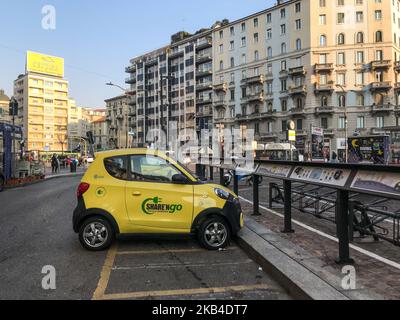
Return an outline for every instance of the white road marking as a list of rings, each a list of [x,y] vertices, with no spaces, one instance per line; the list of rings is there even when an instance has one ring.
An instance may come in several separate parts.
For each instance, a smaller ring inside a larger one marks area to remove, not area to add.
[[[350,243],[350,248],[351,248],[356,251],[379,261],[400,270],[400,264],[393,261],[380,256],[376,254],[355,245],[351,244]],[[340,241],[335,237],[330,235],[309,226],[296,220],[292,219],[292,222],[297,225],[317,234],[321,236],[331,240],[335,242],[336,242]],[[284,218],[284,215],[281,214],[277,212],[267,208],[263,206],[260,206],[260,208],[266,211],[279,217]],[[242,197],[240,197],[240,199],[248,203],[253,205],[253,202],[249,200]]]

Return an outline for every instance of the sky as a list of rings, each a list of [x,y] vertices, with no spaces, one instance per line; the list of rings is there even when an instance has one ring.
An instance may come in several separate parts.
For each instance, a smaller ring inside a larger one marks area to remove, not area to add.
[[[127,0],[115,0],[111,1],[97,0],[1,0],[0,39],[0,88],[4,89],[8,95],[12,96],[13,80],[25,71],[25,58],[27,50],[63,57],[65,61],[65,78],[70,82],[70,97],[76,99],[79,106],[92,107],[105,107],[104,100],[121,93],[119,89],[105,86],[105,83],[110,81],[125,87],[124,79],[130,75],[125,73],[125,67],[129,65],[129,60],[136,56],[168,44],[171,35],[181,30],[192,32],[204,27],[210,27],[215,21],[227,18],[232,21],[270,7],[277,0],[149,0],[145,1]],[[55,6],[56,11],[55,30],[46,30],[42,28],[42,8],[47,5]]]

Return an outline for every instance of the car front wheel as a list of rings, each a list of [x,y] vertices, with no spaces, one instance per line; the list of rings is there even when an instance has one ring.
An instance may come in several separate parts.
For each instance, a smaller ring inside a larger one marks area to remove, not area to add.
[[[108,249],[111,245],[115,237],[115,233],[113,229],[109,223],[105,219],[98,217],[93,217],[84,221],[81,226],[79,232],[79,239],[82,246],[86,249],[90,251],[100,251]]]
[[[227,222],[222,218],[216,217],[208,219],[200,226],[198,233],[198,240],[206,249],[211,250],[218,250],[224,248],[228,246],[230,242],[231,236],[230,228]]]

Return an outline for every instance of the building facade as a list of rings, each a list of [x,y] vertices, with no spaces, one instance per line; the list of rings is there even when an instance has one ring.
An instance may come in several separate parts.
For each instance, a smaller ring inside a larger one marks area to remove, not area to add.
[[[9,116],[9,106],[10,98],[5,94],[4,90],[1,89],[0,92],[0,122],[7,123],[9,123],[11,120]]]
[[[31,72],[27,72],[25,75],[21,75],[14,82],[14,95],[19,104],[19,108],[18,123],[23,126],[24,134],[27,140],[27,145],[28,150],[48,151],[61,151],[67,149],[68,141],[68,93],[69,85],[67,80],[59,77]]]
[[[274,7],[213,30],[214,86],[214,125],[220,129],[241,129],[244,135],[249,128],[255,130],[255,140],[260,144],[286,141],[286,122],[293,119],[297,127],[297,138],[296,147],[303,153],[308,153],[311,126],[324,128],[325,146],[331,151],[341,153],[345,137],[355,134],[365,135],[382,133],[384,126],[399,125],[398,118],[400,111],[398,107],[398,81],[400,45],[400,20],[399,1],[335,0],[309,0],[293,1],[279,1]]]
[[[131,128],[130,114],[131,116],[130,107],[128,104],[128,96],[124,95],[119,96],[105,100],[107,109],[106,114],[106,119],[108,135],[108,140],[107,144],[109,149],[118,149],[127,148],[132,146],[132,137],[128,134],[132,131]]]
[[[108,128],[106,118],[105,116],[96,120],[91,123],[91,131],[93,132],[94,142],[95,142],[94,147],[95,152],[104,151],[104,150],[108,150]]]
[[[131,126],[135,132],[134,144],[140,146],[153,142],[144,140],[150,130],[158,130],[163,129],[169,137],[174,129],[177,133],[177,142],[181,144],[191,141],[199,135],[202,129],[212,129],[212,39],[210,30],[201,30],[198,34],[194,35],[179,33],[173,36],[171,44],[131,60],[131,65],[125,69],[131,76],[125,80],[130,86],[130,102]]]

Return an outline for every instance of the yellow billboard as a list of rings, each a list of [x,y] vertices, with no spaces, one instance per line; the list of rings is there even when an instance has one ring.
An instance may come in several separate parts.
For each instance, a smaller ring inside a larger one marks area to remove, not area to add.
[[[27,72],[33,72],[60,77],[64,77],[64,59],[62,58],[46,55],[34,52],[28,51],[27,54],[27,59],[26,66]]]

